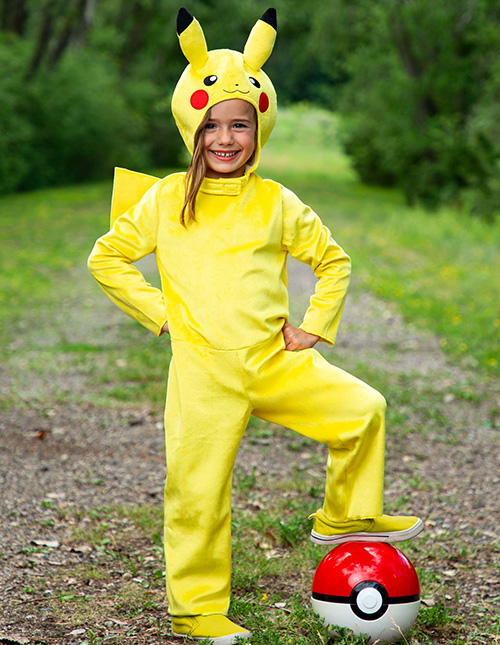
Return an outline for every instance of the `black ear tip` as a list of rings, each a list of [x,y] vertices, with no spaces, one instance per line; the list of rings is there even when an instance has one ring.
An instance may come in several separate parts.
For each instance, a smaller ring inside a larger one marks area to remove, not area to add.
[[[189,26],[193,20],[193,16],[183,7],[181,7],[178,12],[177,17],[177,34],[179,35],[183,33]]]
[[[265,11],[265,12],[261,17],[260,19],[265,22],[267,23],[275,29],[277,30],[277,13],[275,8],[270,8]]]

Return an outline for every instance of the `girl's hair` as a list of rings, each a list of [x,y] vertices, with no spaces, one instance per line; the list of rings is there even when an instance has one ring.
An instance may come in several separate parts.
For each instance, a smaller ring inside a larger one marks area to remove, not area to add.
[[[185,181],[185,200],[180,215],[180,222],[186,228],[188,220],[196,221],[195,212],[195,204],[198,192],[205,176],[206,170],[206,165],[203,153],[203,131],[210,119],[210,114],[211,110],[209,109],[204,116],[194,135],[194,147],[192,159],[186,174]],[[253,165],[255,157],[255,153],[257,145],[258,129],[258,122],[255,109],[253,107],[255,123],[255,149],[247,164]]]
[[[189,219],[196,221],[195,214],[195,204],[197,195],[200,187],[205,176],[206,169],[206,165],[203,153],[203,131],[205,127],[210,119],[210,109],[205,114],[194,136],[194,147],[192,159],[186,174],[185,181],[185,198],[180,217],[181,224],[186,228],[186,210]]]

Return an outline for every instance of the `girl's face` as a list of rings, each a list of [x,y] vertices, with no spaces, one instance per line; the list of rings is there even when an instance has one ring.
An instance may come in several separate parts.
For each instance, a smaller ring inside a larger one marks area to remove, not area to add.
[[[211,108],[208,122],[203,131],[203,155],[206,165],[206,176],[211,178],[234,177],[244,176],[245,166],[253,154],[255,149],[256,120],[253,105],[241,99],[230,99],[222,101]]]

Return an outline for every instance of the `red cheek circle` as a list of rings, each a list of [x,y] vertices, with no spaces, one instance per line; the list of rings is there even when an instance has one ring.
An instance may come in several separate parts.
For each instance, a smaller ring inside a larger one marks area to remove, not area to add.
[[[209,101],[209,97],[208,93],[204,90],[196,90],[192,95],[190,100],[191,106],[195,109],[200,110],[206,107]]]
[[[269,107],[269,99],[266,93],[263,92],[260,96],[259,101],[259,109],[261,113],[262,113],[266,112]]]

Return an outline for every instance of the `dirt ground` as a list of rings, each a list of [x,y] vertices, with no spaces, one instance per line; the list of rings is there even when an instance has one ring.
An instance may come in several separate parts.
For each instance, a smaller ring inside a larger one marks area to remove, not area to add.
[[[443,592],[425,600],[431,605],[443,600],[466,624],[498,615],[500,611],[500,384],[468,368],[449,365],[441,351],[438,339],[403,322],[396,309],[355,288],[346,308],[337,347],[323,351],[327,357],[346,368],[361,363],[392,374],[396,383],[409,390],[409,397],[421,416],[409,412],[408,421],[422,424],[402,436],[388,435],[386,500],[391,506],[404,496],[405,507],[425,519],[427,540],[415,554],[418,565],[442,584],[433,587]],[[84,636],[69,630],[64,637],[44,606],[45,593],[31,593],[48,573],[100,559],[75,537],[76,518],[69,509],[157,502],[161,506],[165,473],[161,409],[128,405],[100,408],[89,403],[78,405],[73,403],[41,406],[28,400],[21,405],[0,410],[0,577],[0,643],[81,643]],[[259,443],[243,441],[236,470],[248,474],[254,467],[281,478],[291,469],[290,453],[283,449],[289,438],[278,432],[264,453]],[[294,263],[290,267],[293,312],[302,312],[314,282],[307,269]],[[424,428],[426,403],[430,400],[442,423],[429,422],[429,429]],[[499,643],[499,638],[478,633],[476,643]],[[311,451],[296,457],[302,470],[307,469]],[[111,636],[121,629],[116,620],[104,625]],[[145,633],[129,642],[159,642]],[[53,506],[69,512],[54,521]],[[77,588],[79,581],[69,579],[67,588]],[[109,584],[121,584],[119,572]],[[70,379],[72,374],[60,374],[61,379]]]

